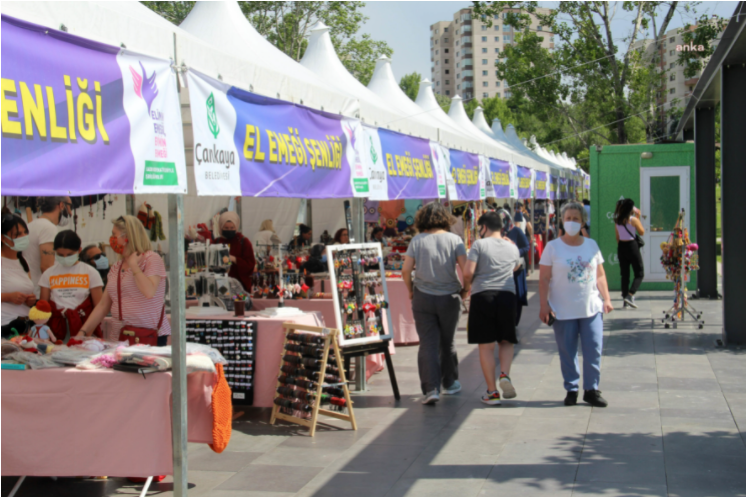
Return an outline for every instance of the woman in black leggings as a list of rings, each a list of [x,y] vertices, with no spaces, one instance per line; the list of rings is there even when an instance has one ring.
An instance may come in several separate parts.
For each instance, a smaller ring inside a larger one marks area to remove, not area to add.
[[[635,237],[636,232],[641,236],[645,233],[640,218],[640,211],[635,208],[633,199],[626,198],[619,201],[615,212],[616,232],[616,237],[618,244],[618,256],[620,268],[622,294],[625,308],[629,306],[637,308],[634,296],[644,277],[644,267],[641,253]],[[635,276],[630,287],[630,266],[632,267]]]

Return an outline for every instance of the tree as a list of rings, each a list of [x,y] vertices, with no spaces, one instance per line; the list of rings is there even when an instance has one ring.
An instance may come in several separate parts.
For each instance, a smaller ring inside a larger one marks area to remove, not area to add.
[[[647,136],[653,136],[660,120],[657,103],[658,91],[663,85],[663,73],[658,69],[659,57],[654,53],[635,48],[635,42],[647,39],[651,30],[653,37],[661,42],[675,14],[694,12],[695,2],[627,2],[613,3],[603,1],[561,2],[547,13],[537,10],[537,2],[498,1],[494,2],[474,2],[474,17],[482,17],[489,26],[495,15],[507,14],[504,23],[512,26],[517,33],[513,44],[508,44],[499,58],[507,60],[496,65],[498,78],[506,80],[511,91],[510,107],[523,107],[539,121],[557,121],[560,127],[553,133],[558,135],[554,145],[561,148],[588,148],[592,145],[612,143],[621,144],[644,141]],[[554,34],[554,51],[542,48],[543,37],[530,29],[532,14],[546,31]],[[612,25],[627,21],[631,26],[624,40],[625,50],[619,50],[619,39],[614,37]]]
[[[301,60],[307,47],[307,38],[311,28],[321,20],[330,30],[331,41],[344,66],[363,84],[367,84],[374,70],[377,58],[381,55],[392,56],[393,50],[383,41],[373,40],[369,34],[357,35],[364,22],[368,19],[361,11],[366,3],[357,1],[304,2],[284,1],[259,1],[255,2],[239,2],[240,7],[245,16],[260,34],[264,36],[275,46],[295,60]],[[190,12],[194,2],[142,2],[147,6],[175,24],[180,24]]]
[[[420,83],[423,78],[420,73],[414,72],[402,77],[399,83],[399,86],[410,99],[415,101],[419,91],[420,87]]]
[[[684,67],[684,75],[688,78],[695,76],[703,69],[709,59],[715,51],[716,45],[712,43],[722,33],[726,26],[726,20],[721,18],[713,17],[702,15],[695,25],[688,25],[679,30],[685,47],[690,49],[682,49],[679,53],[678,61],[680,66]],[[698,48],[692,51],[692,47]]]
[[[438,104],[446,114],[449,110],[451,106],[452,102],[451,98],[445,95],[439,94],[435,94],[436,99]]]

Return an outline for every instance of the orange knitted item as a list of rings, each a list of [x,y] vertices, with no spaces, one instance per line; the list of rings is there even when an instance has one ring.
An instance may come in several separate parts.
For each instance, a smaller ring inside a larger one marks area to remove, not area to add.
[[[213,436],[213,444],[210,444],[211,449],[217,453],[223,452],[228,445],[231,437],[232,429],[232,398],[231,391],[225,377],[222,364],[216,364],[218,378],[212,394],[213,428],[212,432]]]

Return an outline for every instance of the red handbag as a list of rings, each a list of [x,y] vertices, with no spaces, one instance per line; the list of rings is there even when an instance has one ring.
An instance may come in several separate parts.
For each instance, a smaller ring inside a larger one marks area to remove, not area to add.
[[[162,325],[165,313],[165,303],[156,329],[152,329],[130,326],[123,327],[119,337],[119,341],[128,341],[129,345],[141,344],[145,345],[154,346],[158,346],[158,331]],[[121,269],[118,271],[117,288],[119,315],[120,322],[123,318],[122,311],[121,278]]]

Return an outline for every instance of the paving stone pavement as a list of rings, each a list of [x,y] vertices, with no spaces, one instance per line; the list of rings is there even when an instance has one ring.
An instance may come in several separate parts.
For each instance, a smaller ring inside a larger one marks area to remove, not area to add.
[[[313,439],[295,425],[269,426],[269,409],[244,409],[246,414],[235,422],[231,444],[223,454],[216,455],[206,446],[189,446],[190,497],[316,497],[339,496],[371,497],[464,496],[568,496],[577,495],[707,497],[746,495],[746,349],[714,347],[721,330],[721,302],[693,301],[694,307],[703,311],[707,323],[703,331],[690,324],[667,330],[658,321],[673,296],[668,292],[642,292],[637,299],[639,310],[622,310],[621,297],[613,299],[616,310],[606,317],[601,389],[610,406],[603,410],[584,405],[563,407],[564,392],[553,332],[538,320],[537,280],[529,281],[532,306],[524,309],[516,355],[511,374],[519,396],[499,407],[487,407],[478,400],[484,388],[476,347],[467,344],[464,315],[457,336],[462,393],[444,398],[435,406],[421,406],[415,347],[399,347],[393,359],[403,399],[395,403],[386,371],[372,377],[367,393],[355,393],[355,413],[360,429],[355,432],[335,420],[320,428]],[[121,479],[96,481],[32,478],[19,490],[18,497],[49,495],[85,497],[139,495],[140,488]],[[172,496],[170,480],[152,486],[149,495]],[[15,478],[2,478],[2,496],[7,496]]]

